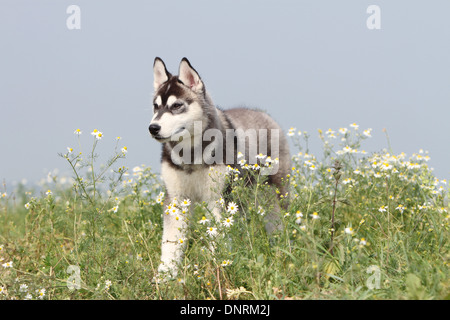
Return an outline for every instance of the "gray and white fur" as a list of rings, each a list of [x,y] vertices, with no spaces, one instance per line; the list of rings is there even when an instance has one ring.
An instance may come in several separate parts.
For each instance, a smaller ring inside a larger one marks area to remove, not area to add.
[[[216,203],[225,190],[225,177],[228,165],[235,168],[240,168],[237,157],[238,151],[242,151],[248,163],[254,163],[249,144],[244,144],[244,150],[237,149],[237,141],[246,137],[241,133],[250,129],[259,132],[267,132],[267,136],[257,135],[257,155],[261,152],[273,158],[280,158],[276,173],[268,175],[268,182],[279,188],[281,194],[285,194],[286,190],[282,180],[290,171],[290,155],[287,140],[280,127],[270,116],[261,111],[244,108],[237,108],[226,110],[219,109],[213,103],[199,75],[186,58],[181,59],[178,76],[174,76],[168,72],[164,63],[159,57],[154,59],[154,96],[153,100],[154,114],[149,127],[152,137],[162,143],[161,173],[165,186],[166,195],[165,204],[171,203],[174,198],[179,200],[190,199],[192,204],[206,202],[216,219],[220,219],[220,210]],[[186,239],[187,223],[185,219],[179,219],[169,214],[164,214],[161,254],[161,263],[158,269],[159,273],[168,272],[175,276],[177,270],[177,264],[181,262],[185,244],[180,244],[179,239]],[[277,203],[274,212],[267,214],[266,229],[269,233],[280,227],[279,208]],[[222,133],[220,139],[203,139],[211,128]],[[230,132],[236,132],[234,137],[226,134]],[[274,137],[277,145],[275,151],[274,144]]]

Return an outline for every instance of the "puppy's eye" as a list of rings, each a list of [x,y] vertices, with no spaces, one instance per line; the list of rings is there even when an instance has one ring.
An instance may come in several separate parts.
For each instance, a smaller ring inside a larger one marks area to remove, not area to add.
[[[153,106],[156,111],[158,108],[158,104],[154,103]]]
[[[183,105],[183,103],[174,103],[171,108],[172,110],[176,110],[180,109]]]

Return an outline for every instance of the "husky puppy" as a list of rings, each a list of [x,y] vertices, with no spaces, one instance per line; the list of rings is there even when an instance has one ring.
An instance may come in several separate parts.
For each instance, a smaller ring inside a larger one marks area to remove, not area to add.
[[[150,135],[162,145],[161,172],[166,191],[165,205],[173,203],[174,199],[181,201],[188,199],[193,203],[205,202],[216,218],[220,220],[220,211],[217,202],[225,188],[225,176],[230,167],[237,171],[245,161],[249,166],[257,162],[256,156],[261,153],[268,156],[274,164],[269,171],[264,171],[268,176],[268,182],[279,188],[281,195],[286,193],[282,180],[290,171],[290,156],[287,140],[280,127],[272,118],[262,111],[240,108],[221,110],[214,105],[199,75],[186,58],[181,59],[178,75],[173,75],[168,72],[163,61],[157,57],[154,62],[154,95],[153,102],[154,114],[149,127]],[[164,213],[161,261],[158,271],[176,274],[178,263],[182,260],[184,243],[179,239],[185,239],[187,223],[184,218],[176,213],[176,208],[170,207]],[[274,212],[267,214],[266,231],[271,232],[279,228],[280,219],[278,214],[279,208],[277,202]],[[261,170],[266,168],[261,164]]]

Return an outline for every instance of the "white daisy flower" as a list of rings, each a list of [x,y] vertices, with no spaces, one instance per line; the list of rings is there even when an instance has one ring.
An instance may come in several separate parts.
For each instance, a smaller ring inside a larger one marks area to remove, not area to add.
[[[96,139],[99,140],[103,137],[103,133],[99,131],[96,129],[93,130],[95,131],[91,132],[91,135],[95,136]]]
[[[257,160],[258,159],[263,160],[264,159],[268,156],[261,153],[259,153],[259,154],[255,156]]]
[[[221,197],[220,199],[215,202],[218,203],[223,207],[224,207],[225,203],[224,199]]]
[[[209,222],[209,218],[208,220],[204,215],[200,221],[198,221],[198,223],[203,224],[205,224]]]
[[[291,127],[288,132],[287,135],[290,136],[294,136],[295,134],[296,128],[292,127]]]
[[[106,280],[105,283],[105,290],[108,291],[109,291],[110,287],[111,287],[112,283],[110,280]]]
[[[232,216],[227,218],[222,222],[225,227],[231,227],[229,226],[233,225],[234,221]]]
[[[44,298],[46,293],[46,289],[45,288],[37,290],[38,296],[39,299],[43,299]]]
[[[228,266],[232,264],[232,261],[228,260],[224,260],[221,265],[223,267],[224,267]]]
[[[310,214],[310,217],[315,220],[316,219],[320,219],[320,217],[318,213],[316,212],[312,212],[314,213]]]
[[[363,134],[367,137],[372,137],[371,134],[372,129],[370,128],[365,130],[364,129]]]
[[[350,227],[348,227],[344,229],[344,232],[347,234],[353,235],[354,232],[352,228]]]
[[[265,214],[265,213],[264,209],[260,206],[258,206],[258,212],[257,213],[262,216],[266,215]]]
[[[231,201],[228,205],[227,210],[230,214],[234,215],[238,210],[238,205],[236,203],[232,202]]]
[[[217,229],[218,228],[213,227],[209,227],[206,232],[207,232],[208,235],[212,237],[216,236],[218,234]]]
[[[185,208],[190,206],[191,202],[190,199],[184,199],[181,203],[180,205]]]
[[[395,209],[401,212],[399,213],[403,213],[406,208],[405,206],[404,208],[404,206],[400,204],[399,206]]]

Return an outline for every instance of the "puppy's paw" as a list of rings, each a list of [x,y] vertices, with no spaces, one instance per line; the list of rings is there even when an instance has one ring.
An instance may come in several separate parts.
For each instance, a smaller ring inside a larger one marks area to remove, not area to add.
[[[155,276],[153,280],[158,283],[162,282],[166,282],[175,279],[177,275],[177,270],[175,266],[171,264],[169,264],[161,263],[158,268],[158,272],[156,276]]]

